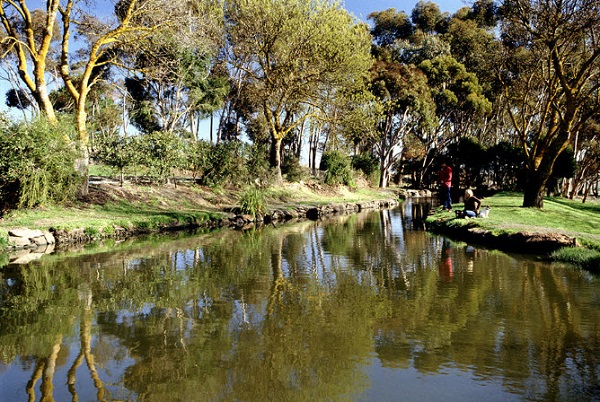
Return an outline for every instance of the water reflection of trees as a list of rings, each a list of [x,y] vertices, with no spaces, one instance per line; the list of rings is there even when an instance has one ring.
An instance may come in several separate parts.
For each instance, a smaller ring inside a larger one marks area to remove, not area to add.
[[[53,387],[65,383],[74,400],[83,391],[82,375],[92,380],[97,400],[110,400],[124,396],[147,401],[186,400],[268,400],[276,396],[282,400],[335,399],[359,393],[369,385],[358,367],[375,354],[388,367],[414,367],[423,372],[437,372],[452,363],[482,378],[502,377],[507,389],[519,392],[538,375],[544,385],[533,391],[551,398],[579,384],[597,385],[599,327],[589,324],[600,322],[598,310],[592,308],[598,289],[577,285],[587,279],[579,271],[551,270],[536,261],[525,264],[496,252],[466,252],[462,245],[444,245],[444,240],[421,231],[405,232],[402,215],[389,211],[344,216],[327,223],[308,222],[292,226],[244,233],[225,231],[204,236],[150,244],[118,253],[95,254],[84,258],[60,259],[3,270],[0,306],[0,359],[5,366],[19,360],[27,364],[32,375],[25,390],[33,401],[37,389],[45,400],[53,400]],[[126,369],[107,382],[109,361],[119,361]],[[67,378],[53,379],[57,367],[67,367]],[[447,258],[452,265],[452,276],[441,274]]]

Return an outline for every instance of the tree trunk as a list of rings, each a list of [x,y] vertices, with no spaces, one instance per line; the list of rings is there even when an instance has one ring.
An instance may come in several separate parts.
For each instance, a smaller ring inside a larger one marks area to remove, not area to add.
[[[281,149],[282,139],[272,135],[271,147],[270,156],[270,164],[274,171],[276,176],[277,183],[282,183],[283,179],[282,180],[281,165]]]
[[[77,127],[79,139],[79,143],[81,150],[81,158],[76,161],[76,171],[79,172],[83,179],[80,191],[80,196],[87,196],[89,192],[89,153],[88,148],[89,138],[86,123],[87,115],[85,105],[86,97],[82,90],[82,93],[78,102],[77,121]]]
[[[379,188],[387,188],[389,183],[389,171],[388,164],[386,160],[387,158],[386,156],[382,156],[380,162],[380,175]]]
[[[527,177],[526,186],[524,192],[523,207],[530,207],[543,208],[543,205],[545,186],[548,177],[544,178],[539,171],[527,171]]]
[[[46,87],[44,82],[44,85],[38,88],[38,92],[36,97],[37,101],[44,113],[48,120],[52,123],[56,123],[57,121],[56,115],[52,104],[47,93]]]

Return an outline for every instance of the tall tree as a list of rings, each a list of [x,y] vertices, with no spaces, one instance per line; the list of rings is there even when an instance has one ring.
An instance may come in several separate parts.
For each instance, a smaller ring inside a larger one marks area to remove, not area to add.
[[[60,4],[60,0],[49,0],[45,2],[46,6],[45,10],[30,10],[26,1],[0,0],[0,23],[3,27],[0,31],[0,37],[2,45],[0,58],[10,57],[14,62],[17,68],[19,76],[39,106],[40,110],[44,112],[50,121],[56,122],[56,115],[50,99],[47,80],[47,66],[50,61],[49,57],[52,52],[52,44],[60,39],[59,27],[57,17]]]
[[[412,65],[404,65],[394,62],[377,61],[371,70],[371,90],[378,101],[378,111],[377,133],[375,145],[376,155],[379,159],[381,176],[379,186],[384,189],[389,183],[391,167],[401,158],[405,137],[414,131],[423,121],[431,120],[431,116],[435,114],[435,104],[425,75],[419,69]]]
[[[600,0],[549,1],[543,0],[505,0],[501,8],[501,30],[506,54],[501,75],[506,95],[510,102],[508,110],[514,128],[518,135],[527,158],[527,181],[522,206],[542,208],[546,184],[551,175],[554,164],[561,153],[572,141],[575,135],[583,129],[589,120],[600,113],[600,104],[598,75],[600,71],[600,43],[597,38],[600,31]]]
[[[369,52],[370,38],[367,27],[363,24],[358,24],[338,3],[327,0],[306,1],[302,0],[230,0],[225,2],[227,19],[226,28],[228,41],[227,54],[228,60],[243,89],[250,95],[244,98],[252,100],[267,122],[271,139],[271,164],[281,181],[281,147],[283,139],[301,125],[303,121],[315,115],[317,109],[324,109],[334,88],[350,85],[359,80],[367,71],[371,63]]]
[[[18,67],[20,77],[50,120],[55,120],[55,111],[49,96],[46,80],[47,66],[50,60],[52,42],[59,42],[57,65],[66,89],[73,99],[82,157],[80,165],[81,172],[87,177],[89,135],[87,127],[88,97],[93,86],[105,79],[107,69],[112,65],[133,68],[123,56],[123,49],[140,48],[168,30],[182,42],[191,42],[195,39],[201,38],[211,24],[207,22],[213,14],[208,14],[206,10],[217,9],[217,0],[190,2],[183,0],[119,0],[114,7],[114,18],[104,16],[101,22],[100,13],[106,13],[106,2],[93,3],[83,0],[47,0],[45,10],[31,11],[29,7],[34,1],[23,1],[1,0],[0,19],[3,29],[2,41],[4,52],[12,54]],[[87,195],[87,179],[81,193]],[[33,71],[29,72],[30,65]]]
[[[426,124],[419,125],[414,136],[422,143],[424,150],[424,156],[417,177],[417,185],[420,186],[426,175],[430,170],[436,156],[457,138],[469,134],[472,127],[478,123],[480,118],[491,111],[491,103],[484,95],[481,87],[475,74],[468,72],[464,66],[451,56],[445,56],[423,61],[419,67],[427,77],[436,108],[435,116]]]

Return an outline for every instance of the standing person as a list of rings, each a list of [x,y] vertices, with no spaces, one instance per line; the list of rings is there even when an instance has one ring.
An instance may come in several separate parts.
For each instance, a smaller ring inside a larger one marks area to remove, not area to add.
[[[481,200],[474,196],[472,190],[468,189],[465,191],[464,210],[464,216],[472,218],[477,217],[479,213],[479,209],[481,205]]]
[[[439,181],[440,185],[440,196],[442,205],[444,211],[451,211],[452,209],[451,191],[452,177],[452,169],[444,161],[441,165],[441,168],[438,174]]]

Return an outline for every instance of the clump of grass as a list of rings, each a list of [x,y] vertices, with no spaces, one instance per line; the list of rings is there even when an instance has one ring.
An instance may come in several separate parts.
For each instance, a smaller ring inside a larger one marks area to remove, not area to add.
[[[100,232],[98,228],[96,227],[88,227],[84,228],[84,233],[89,236],[92,237],[96,237],[98,236]]]
[[[115,234],[115,227],[111,224],[109,224],[101,229],[102,233],[105,235],[110,236]]]
[[[4,247],[8,246],[8,233],[6,230],[2,229],[0,229],[0,249],[4,248]]]
[[[255,187],[248,187],[240,193],[238,201],[240,205],[239,209],[241,213],[246,214],[252,215],[255,219],[259,216],[266,214],[266,204],[265,195],[264,191]]]
[[[575,248],[569,247],[565,247],[556,251],[551,254],[551,258],[556,261],[571,263],[585,268],[593,272],[600,273],[600,251],[583,248],[579,247]]]

